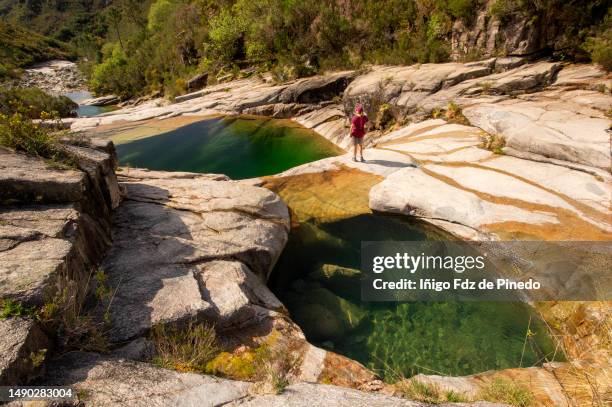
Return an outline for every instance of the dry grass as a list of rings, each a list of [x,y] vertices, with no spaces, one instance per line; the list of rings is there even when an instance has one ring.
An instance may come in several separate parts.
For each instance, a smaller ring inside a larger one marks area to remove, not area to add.
[[[520,407],[527,407],[533,404],[534,397],[533,393],[527,388],[521,385],[513,383],[513,382],[507,379],[499,378],[495,378],[488,386],[482,389],[477,398],[477,399],[494,402],[510,404],[510,405]]]
[[[470,125],[468,119],[463,115],[461,107],[454,102],[455,101],[450,101],[447,105],[445,109],[436,109],[432,110],[430,114],[430,118],[435,119],[443,119],[450,123],[454,123],[464,125]]]
[[[411,379],[403,379],[397,382],[395,385],[396,392],[402,397],[409,399],[431,404],[436,404],[448,402],[467,402],[470,400],[464,395],[454,391],[447,391],[440,389],[440,387],[434,384],[429,384],[413,378]]]
[[[496,154],[503,154],[503,148],[506,142],[503,136],[495,134],[491,135],[492,134],[486,134],[483,139],[481,146],[483,148],[493,152]]]
[[[85,311],[84,306],[90,287],[93,271],[85,281],[76,281],[63,277],[58,278],[58,291],[54,298],[45,304],[39,312],[38,317],[50,332],[56,332],[56,337],[62,351],[68,351],[73,350],[103,352],[108,351],[109,344],[106,336],[107,330],[106,321],[101,321],[91,312]]]
[[[151,338],[154,343],[156,350],[156,355],[153,360],[155,364],[162,367],[179,371],[186,371],[204,373],[207,371],[206,366],[220,351],[217,341],[216,333],[213,327],[204,323],[198,323],[191,320],[184,327],[168,326],[161,324],[154,327],[151,332]]]

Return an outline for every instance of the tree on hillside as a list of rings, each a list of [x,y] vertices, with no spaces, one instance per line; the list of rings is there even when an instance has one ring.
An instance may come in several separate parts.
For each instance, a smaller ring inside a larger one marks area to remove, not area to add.
[[[109,23],[114,29],[116,34],[122,50],[126,50],[125,49],[121,36],[120,29],[120,24],[122,19],[122,15],[119,9],[115,7],[111,7],[108,11],[107,15],[108,17]]]

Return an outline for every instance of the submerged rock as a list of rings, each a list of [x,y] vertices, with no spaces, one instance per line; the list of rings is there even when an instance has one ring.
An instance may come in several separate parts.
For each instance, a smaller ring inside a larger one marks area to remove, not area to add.
[[[320,282],[333,292],[338,292],[347,293],[350,297],[356,299],[360,298],[361,288],[361,270],[349,268],[331,264],[324,264],[308,275],[309,277]]]
[[[357,327],[366,314],[360,307],[336,295],[326,288],[315,288],[303,292],[299,294],[290,293],[284,298],[289,307],[293,310],[291,315],[294,321],[310,334],[308,340],[319,341],[331,340],[343,337],[351,330]]]

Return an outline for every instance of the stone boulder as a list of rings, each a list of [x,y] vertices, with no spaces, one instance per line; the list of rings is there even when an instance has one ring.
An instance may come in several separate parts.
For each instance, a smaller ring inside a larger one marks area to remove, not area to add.
[[[281,93],[279,97],[280,102],[285,103],[317,103],[323,101],[328,101],[342,94],[349,84],[358,74],[353,71],[345,71],[323,76],[318,76],[299,80],[285,88]]]
[[[90,106],[105,106],[114,105],[120,102],[120,98],[115,95],[107,95],[99,97],[87,99],[80,102],[81,105]]]
[[[0,344],[0,385],[4,386],[17,385],[22,385],[26,383],[35,376],[40,369],[45,356],[51,345],[47,337],[34,321],[28,319],[11,317],[6,319],[0,319],[0,331],[1,335]]]
[[[86,280],[92,266],[99,262],[110,243],[110,215],[112,208],[117,206],[121,198],[114,170],[116,161],[112,144],[98,142],[88,146],[63,145],[64,150],[75,159],[76,165],[80,170],[50,164],[41,159],[0,149],[1,164],[0,187],[1,194],[0,221],[0,298],[8,298],[29,305],[41,306],[55,294],[60,279]]]
[[[188,92],[192,92],[203,88],[206,86],[208,78],[208,73],[201,73],[192,77],[187,81],[186,86]]]
[[[388,104],[399,107],[408,112],[413,111],[421,100],[427,96],[444,88],[450,87],[466,80],[486,76],[492,73],[492,64],[470,64],[449,63],[445,64],[420,64],[404,67],[375,67],[370,72],[356,78],[347,88],[343,96],[344,112],[350,116],[356,103],[363,103],[367,113],[373,120],[381,105]]]
[[[229,181],[213,181],[216,176],[182,173],[168,173],[130,169],[122,172],[120,179],[127,193],[126,200],[114,213],[113,245],[102,266],[109,277],[109,284],[117,290],[110,307],[112,328],[110,335],[112,341],[123,341],[143,334],[153,325],[161,323],[178,323],[192,318],[212,321],[221,329],[228,329],[269,317],[283,307],[265,286],[267,277],[287,241],[289,222],[288,209],[277,196],[268,190]]]
[[[386,136],[381,148],[410,155],[421,163],[418,167],[403,168],[387,176],[384,181],[374,186],[369,193],[371,209],[379,211],[405,214],[421,218],[462,238],[468,239],[509,238],[535,236],[539,239],[552,240],[582,239],[587,240],[608,240],[612,229],[610,214],[610,202],[612,191],[609,187],[610,175],[603,171],[587,171],[583,168],[571,168],[550,163],[533,161],[495,153],[478,147],[482,142],[482,131],[474,127],[428,121],[399,130]]]
[[[249,382],[229,380],[205,375],[177,372],[156,367],[146,363],[130,361],[88,353],[72,352],[53,362],[40,382],[41,385],[56,386],[70,386],[76,391],[77,397],[70,402],[104,406],[186,406],[290,406],[301,407],[307,405],[321,407],[329,406],[364,407],[424,407],[426,404],[379,393],[371,393],[337,386],[300,382],[288,386],[279,394],[264,394]],[[482,402],[473,404],[485,407],[500,405],[491,403]],[[444,403],[440,406],[460,405],[452,403]]]

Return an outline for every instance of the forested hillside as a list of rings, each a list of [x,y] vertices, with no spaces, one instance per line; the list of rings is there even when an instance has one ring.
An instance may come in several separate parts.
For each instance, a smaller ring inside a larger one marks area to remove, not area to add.
[[[19,26],[0,21],[0,81],[19,75],[19,69],[37,62],[45,61],[51,59],[64,59],[72,57],[71,53],[68,46],[56,40],[25,29]]]
[[[610,0],[573,1],[557,0],[391,0],[383,1],[345,0],[328,1],[322,0],[160,0],[140,2],[135,0],[95,1],[41,0],[0,0],[0,12],[6,20],[34,29],[57,40],[68,42],[81,58],[83,70],[91,79],[92,89],[99,93],[116,93],[126,97],[158,90],[172,95],[186,92],[186,80],[196,73],[207,72],[209,82],[230,74],[237,75],[241,68],[252,66],[260,70],[271,70],[279,80],[310,75],[327,69],[354,68],[366,63],[403,64],[477,59],[495,55],[550,55],[558,59],[599,62],[608,69],[612,69],[612,22]]]

